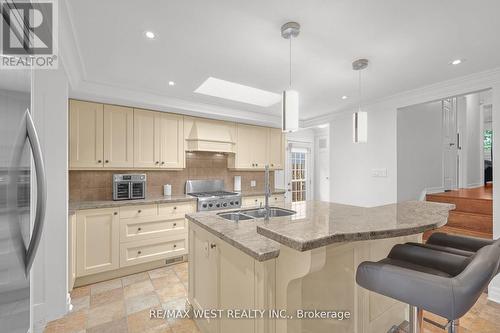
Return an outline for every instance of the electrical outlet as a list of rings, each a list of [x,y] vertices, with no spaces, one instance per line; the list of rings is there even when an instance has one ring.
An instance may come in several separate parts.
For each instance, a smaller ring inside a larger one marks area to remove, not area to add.
[[[256,187],[256,180],[251,180],[250,185],[252,187]]]
[[[387,168],[381,168],[379,169],[371,169],[372,177],[387,177]]]

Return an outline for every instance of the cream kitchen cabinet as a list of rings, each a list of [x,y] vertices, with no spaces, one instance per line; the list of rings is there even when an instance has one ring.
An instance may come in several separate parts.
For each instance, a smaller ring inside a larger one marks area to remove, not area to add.
[[[70,152],[69,163],[70,169],[89,169],[110,168],[133,168],[133,109],[125,107],[88,102],[76,100],[70,100],[69,105],[70,109],[69,120],[70,125],[69,132],[69,140]]]
[[[255,269],[259,270],[262,264],[258,263],[251,257],[194,224],[189,226],[189,251],[190,255],[189,266],[189,300],[194,309],[200,310],[219,309],[225,310],[234,309],[258,309],[262,307],[255,295],[257,286],[263,281],[255,278]],[[255,333],[258,321],[250,319],[196,319],[202,332],[213,333],[228,333],[232,332],[249,333]]]
[[[103,104],[74,100],[69,100],[69,165],[71,169],[86,168],[102,168],[104,164],[103,125]]]
[[[229,156],[228,161],[228,167],[234,169],[263,170],[268,161],[268,137],[269,135],[267,127],[253,126],[254,125],[237,124],[237,133],[236,154],[233,156]]]
[[[281,130],[276,128],[269,128],[268,139],[268,163],[271,169],[277,170],[284,169],[285,151],[285,137]]]
[[[166,169],[171,168],[177,169],[184,168],[185,162],[184,151],[183,128],[184,123],[182,116],[146,110],[134,109],[134,167],[139,168],[162,168]]]
[[[265,196],[257,195],[259,196],[244,196],[242,199],[242,207],[257,207],[264,206],[265,204]],[[272,194],[269,199],[269,203],[271,206],[276,205],[282,206],[285,203],[284,194]]]
[[[107,208],[101,209],[82,210],[77,212],[76,256],[77,266],[77,276],[82,276],[109,271],[119,268],[119,221],[118,208]]]
[[[133,108],[105,104],[104,107],[103,133],[104,155],[104,168],[129,168],[133,167],[133,154],[134,150],[133,143],[134,127]]]
[[[76,272],[76,233],[76,214],[72,214],[69,216],[68,235],[68,292],[73,289],[77,273]]]

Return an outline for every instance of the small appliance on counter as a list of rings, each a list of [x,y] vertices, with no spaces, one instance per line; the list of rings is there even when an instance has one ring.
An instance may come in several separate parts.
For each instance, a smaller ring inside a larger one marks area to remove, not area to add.
[[[241,176],[234,176],[234,191],[237,192],[241,192]]]
[[[146,187],[146,174],[113,174],[113,200],[124,200],[141,199],[145,199]]]
[[[172,194],[172,188],[171,184],[165,184],[163,187],[163,192],[164,196],[171,196]]]
[[[198,202],[197,206],[197,210],[200,211],[219,210],[224,209],[237,208],[241,207],[241,196],[239,193],[224,191],[224,180],[188,180],[186,183],[186,194],[196,197]]]

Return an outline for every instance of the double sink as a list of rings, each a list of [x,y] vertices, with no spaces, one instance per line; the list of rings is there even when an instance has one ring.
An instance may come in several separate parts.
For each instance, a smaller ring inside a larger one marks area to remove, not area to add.
[[[254,219],[261,218],[265,218],[266,210],[263,208],[255,208],[251,209],[242,210],[234,212],[223,212],[216,214],[225,219],[236,222],[241,221]],[[282,208],[274,207],[269,207],[269,217],[273,217],[290,216],[296,214],[295,211]]]

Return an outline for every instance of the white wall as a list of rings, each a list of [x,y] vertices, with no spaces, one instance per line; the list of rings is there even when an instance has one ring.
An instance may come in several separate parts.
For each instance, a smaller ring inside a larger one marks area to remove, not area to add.
[[[41,241],[31,274],[32,288],[33,318],[34,332],[40,332],[46,322],[57,318],[67,313],[67,247],[68,203],[68,168],[67,163],[68,119],[68,81],[64,70],[60,63],[60,68],[56,70],[35,70],[32,87],[33,93],[32,105],[35,124],[40,138],[46,171],[47,201],[45,223]]]
[[[470,94],[465,97],[466,101],[466,139],[464,143],[467,153],[466,164],[467,164],[466,171],[466,179],[465,186],[470,188],[470,187],[482,186],[482,175],[484,172],[481,149],[482,151],[482,146],[481,142],[482,138],[481,127],[482,129],[480,118],[481,120],[479,94]]]
[[[396,202],[397,197],[396,150],[396,107],[387,107],[387,105],[378,104],[364,108],[368,113],[368,142],[364,144],[355,144],[352,140],[352,113],[343,114],[330,122],[330,201],[340,203],[364,206],[373,206]],[[372,169],[387,169],[387,177],[372,177]]]
[[[419,199],[423,191],[430,192],[441,191],[443,187],[443,161],[442,138],[442,101],[436,101],[434,102],[420,104],[403,108],[397,111],[397,170],[398,178],[397,180],[398,202]]]

